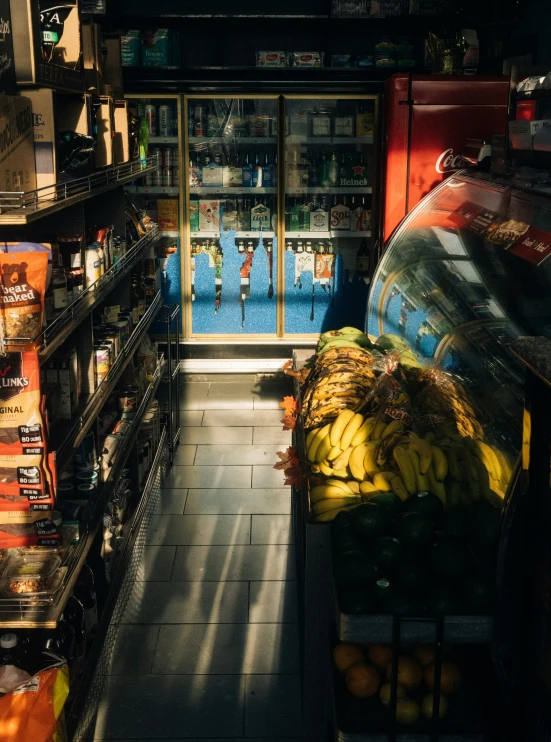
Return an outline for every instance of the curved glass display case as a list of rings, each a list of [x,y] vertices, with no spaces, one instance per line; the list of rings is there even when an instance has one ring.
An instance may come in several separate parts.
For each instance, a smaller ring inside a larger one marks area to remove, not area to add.
[[[437,368],[455,385],[464,391],[460,405],[473,425],[457,425],[461,437],[490,446],[481,454],[490,458],[488,469],[501,474],[499,483],[488,482],[503,502],[512,487],[514,469],[521,449],[524,372],[510,351],[510,341],[521,335],[551,335],[551,261],[545,260],[551,252],[551,198],[543,191],[523,190],[486,174],[462,172],[450,178],[421,202],[402,223],[391,239],[375,274],[368,309],[367,331],[376,337],[386,332],[398,336],[416,353],[423,364]]]

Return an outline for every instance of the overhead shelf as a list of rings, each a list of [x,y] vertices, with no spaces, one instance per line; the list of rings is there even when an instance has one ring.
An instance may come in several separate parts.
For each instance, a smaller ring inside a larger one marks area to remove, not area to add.
[[[157,159],[150,157],[145,164],[138,160],[104,169],[87,176],[53,186],[49,186],[25,193],[21,192],[0,192],[0,225],[26,225],[73,205],[84,201],[123,185],[154,171],[159,167]]]
[[[240,231],[234,233],[236,239],[259,239],[262,233],[263,238],[273,239],[276,234],[272,231],[263,231],[261,234],[260,231]],[[198,232],[191,232],[191,239],[210,238],[219,239],[221,235],[220,231],[205,232],[202,231]]]
[[[173,195],[178,196],[180,192],[180,188],[177,186],[128,186],[126,189],[129,194],[141,194],[164,195]]]
[[[335,187],[332,186],[327,188],[321,187],[307,187],[296,189],[286,188],[286,195],[301,196],[308,194],[358,194],[363,195],[372,193],[372,186]]]
[[[204,137],[193,136],[188,138],[189,144],[218,144],[222,143],[239,144],[254,144],[258,145],[269,144],[277,144],[277,137],[243,137],[232,135],[228,136],[202,136]]]
[[[324,239],[351,238],[361,239],[362,238],[371,236],[371,231],[358,231],[336,230],[321,232],[314,231],[300,232],[292,232],[287,230],[285,234],[285,239],[306,239],[317,238]]]
[[[277,188],[273,187],[266,188],[254,187],[250,188],[234,187],[212,186],[201,186],[199,187],[190,187],[190,193],[195,194],[203,194],[205,195],[221,193],[235,194],[252,196],[256,195],[277,194]]]
[[[103,516],[106,507],[117,486],[122,470],[135,443],[145,414],[155,394],[163,375],[165,363],[161,356],[152,380],[136,413],[131,427],[122,440],[115,463],[111,470],[90,516],[87,529],[81,536],[79,543],[71,550],[62,567],[65,571],[62,584],[51,605],[29,606],[18,600],[0,600],[0,625],[1,629],[55,628],[62,614],[93,543],[103,522]],[[139,507],[134,514],[134,519],[141,516],[142,511]],[[132,521],[126,524],[125,528],[132,529]],[[155,460],[158,466],[160,458],[157,453]]]
[[[177,136],[149,136],[149,145],[178,145],[179,140]]]
[[[373,144],[373,136],[352,137],[330,136],[324,136],[320,137],[312,136],[292,135],[290,134],[285,138],[286,144],[320,144],[339,145],[362,144]]]

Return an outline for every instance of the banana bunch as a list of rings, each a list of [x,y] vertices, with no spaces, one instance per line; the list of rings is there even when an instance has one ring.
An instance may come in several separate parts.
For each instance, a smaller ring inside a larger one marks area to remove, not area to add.
[[[322,354],[317,356],[314,366],[302,390],[302,411],[305,428],[309,429],[320,426],[334,419],[344,410],[356,410],[363,402],[376,377],[371,354],[359,347],[330,347]]]
[[[354,481],[347,482],[339,479],[329,479],[324,484],[313,487],[310,491],[310,495],[311,509],[316,522],[325,522],[332,521],[339,511],[350,509],[360,504],[364,501],[359,491],[358,483]]]
[[[343,348],[347,347],[352,348],[356,347],[367,348],[372,348],[373,346],[367,335],[357,328],[349,327],[344,327],[339,330],[331,331],[322,334],[318,343],[317,353],[323,353],[332,348]]]

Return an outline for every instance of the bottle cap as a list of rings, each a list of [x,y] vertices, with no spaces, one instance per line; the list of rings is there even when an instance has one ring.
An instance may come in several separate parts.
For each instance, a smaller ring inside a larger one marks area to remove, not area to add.
[[[17,636],[12,633],[7,633],[9,634],[4,634],[0,636],[0,647],[7,649],[15,647],[17,644]]]

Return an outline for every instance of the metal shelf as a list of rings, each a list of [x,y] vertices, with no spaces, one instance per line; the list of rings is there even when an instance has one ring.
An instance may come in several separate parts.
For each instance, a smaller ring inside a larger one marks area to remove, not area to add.
[[[373,144],[373,136],[353,137],[329,136],[316,137],[314,136],[288,135],[286,138],[286,144],[327,144],[334,145],[338,144],[342,145],[357,144]]]
[[[306,239],[314,237],[329,239],[334,239],[342,237],[351,238],[356,238],[358,239],[371,236],[371,231],[359,231],[337,230],[331,230],[333,231],[319,232],[315,231],[301,232],[294,232],[286,231],[285,236],[285,240],[294,239]]]
[[[137,438],[143,418],[158,387],[164,370],[165,361],[160,357],[153,379],[148,388],[133,421],[132,426],[125,436],[115,463],[110,472],[90,517],[87,530],[64,563],[67,571],[62,585],[55,600],[51,605],[27,607],[22,602],[10,601],[0,601],[0,629],[43,628],[54,628],[62,613],[91,547],[103,522],[103,513],[118,483],[119,478]],[[141,510],[137,509],[134,518]]]
[[[286,195],[299,196],[303,196],[307,194],[359,194],[363,195],[372,193],[372,186],[354,186],[352,187],[330,187],[326,188],[320,187],[306,187],[298,189],[294,189],[286,188]]]
[[[180,192],[179,187],[175,186],[168,187],[158,186],[128,186],[126,190],[132,194],[154,194],[174,195],[178,196]]]
[[[205,136],[201,137],[197,136],[189,137],[188,141],[191,144],[215,144],[229,142],[232,144],[256,144],[260,145],[265,144],[277,144],[277,137],[240,137],[233,135],[228,136]]]
[[[221,231],[213,231],[211,232],[191,232],[191,238],[196,239],[203,237],[206,238],[211,238],[220,239]],[[240,238],[259,239],[261,233],[258,231],[245,231],[243,232],[235,232],[235,237]],[[275,233],[271,231],[262,231],[262,238],[274,239]]]
[[[140,160],[108,168],[84,177],[60,184],[45,187],[25,193],[21,192],[0,192],[0,225],[25,225],[98,195],[112,190],[117,187],[158,169],[159,165],[156,158],[150,157],[144,165]]]
[[[50,442],[51,450],[56,450],[56,463],[58,471],[62,471],[68,463],[77,447],[85,436],[111,393],[129,361],[155,318],[162,303],[162,296],[159,290],[154,300],[130,336],[104,380],[91,396],[85,401],[84,406],[78,418],[70,420],[66,426],[61,422],[53,428],[50,434]]]
[[[190,193],[195,194],[202,194],[206,195],[219,193],[222,194],[239,194],[252,196],[256,195],[277,194],[277,188],[275,187],[266,188],[254,187],[249,188],[235,187],[211,186],[202,186],[200,187],[190,187]]]
[[[171,144],[178,145],[178,136],[149,136],[149,145],[155,145],[164,144],[166,145]]]

